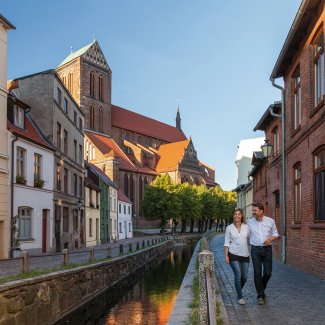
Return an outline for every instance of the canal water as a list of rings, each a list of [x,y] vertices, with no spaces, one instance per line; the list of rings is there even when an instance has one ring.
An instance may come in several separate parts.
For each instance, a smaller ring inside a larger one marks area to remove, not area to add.
[[[88,325],[92,324],[107,325],[162,325],[166,324],[173,307],[175,301],[194,249],[194,245],[176,245],[170,249],[166,258],[159,266],[149,271],[129,290],[124,293],[120,293],[121,299],[113,306],[108,306],[105,302],[105,297],[109,297],[109,292],[101,298],[96,298],[93,303],[87,306],[86,310],[79,311],[78,315],[75,315],[57,324],[69,324]]]

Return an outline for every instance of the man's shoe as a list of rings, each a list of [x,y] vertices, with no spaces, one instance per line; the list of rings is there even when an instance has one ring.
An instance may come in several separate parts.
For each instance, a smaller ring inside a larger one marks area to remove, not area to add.
[[[258,305],[264,305],[264,303],[265,303],[263,298],[258,298]]]
[[[241,305],[245,305],[246,303],[244,299],[242,298],[238,300],[238,303]]]

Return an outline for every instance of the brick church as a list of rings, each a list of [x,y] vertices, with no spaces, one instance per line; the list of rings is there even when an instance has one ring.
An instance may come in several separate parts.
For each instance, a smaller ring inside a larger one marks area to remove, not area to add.
[[[136,227],[143,227],[148,224],[140,215],[140,202],[143,196],[145,186],[151,182],[157,175],[168,174],[176,183],[187,182],[194,184],[204,184],[209,187],[215,186],[215,170],[199,160],[192,141],[186,137],[181,128],[181,120],[179,110],[177,111],[175,127],[112,104],[111,102],[112,72],[102,51],[97,40],[92,43],[70,54],[56,69],[58,74],[78,104],[85,115],[85,159],[102,169],[119,187],[130,199],[133,203],[133,216]]]

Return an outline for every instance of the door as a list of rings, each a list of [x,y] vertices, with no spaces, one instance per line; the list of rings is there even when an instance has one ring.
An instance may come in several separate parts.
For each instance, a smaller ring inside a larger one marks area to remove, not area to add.
[[[44,209],[42,211],[42,253],[46,253],[47,247],[47,211],[48,210]]]

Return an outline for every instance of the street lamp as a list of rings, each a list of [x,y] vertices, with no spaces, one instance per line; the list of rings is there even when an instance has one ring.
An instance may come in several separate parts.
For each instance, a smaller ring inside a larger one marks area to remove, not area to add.
[[[270,144],[268,139],[266,139],[265,138],[264,143],[261,147],[263,155],[263,157],[268,158],[271,156],[272,147],[274,147]]]
[[[77,203],[77,207],[79,211],[80,211],[82,207],[82,202],[80,197]]]

